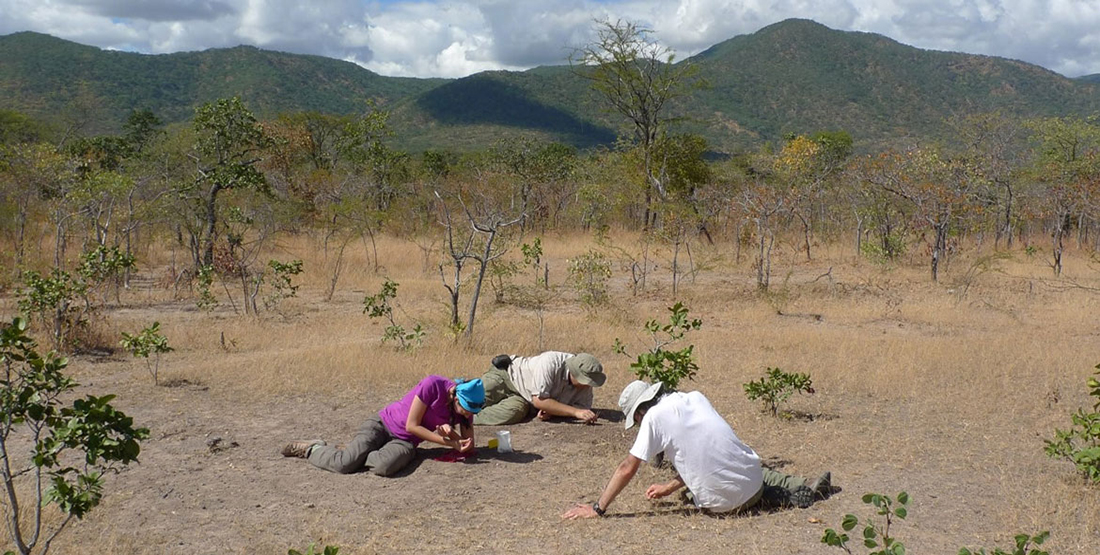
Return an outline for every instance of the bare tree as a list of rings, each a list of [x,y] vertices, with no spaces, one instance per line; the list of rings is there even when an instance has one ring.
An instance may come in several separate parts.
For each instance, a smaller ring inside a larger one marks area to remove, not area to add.
[[[444,273],[444,263],[439,266],[440,274],[449,293],[452,314],[451,323],[453,329],[457,331],[460,327],[458,316],[460,289],[463,279],[462,273],[466,263],[472,260],[478,264],[478,271],[473,286],[464,333],[467,339],[472,337],[478,302],[487,271],[492,263],[506,253],[512,241],[498,242],[500,238],[507,235],[511,227],[524,222],[526,215],[526,206],[501,207],[495,199],[485,191],[492,187],[480,187],[482,192],[477,195],[478,204],[472,205],[461,192],[454,194],[452,198],[458,204],[465,221],[461,224],[455,221],[451,208],[438,191],[434,193],[439,202],[444,230],[444,248],[454,270],[452,281],[448,283]]]

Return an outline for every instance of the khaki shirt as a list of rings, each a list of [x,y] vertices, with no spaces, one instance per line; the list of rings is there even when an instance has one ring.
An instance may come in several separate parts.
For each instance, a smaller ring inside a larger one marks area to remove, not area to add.
[[[590,409],[593,402],[593,388],[589,387],[577,388],[572,385],[565,363],[573,354],[554,351],[548,351],[532,357],[513,356],[508,372],[510,380],[521,395],[529,402],[534,396],[543,399],[550,398],[564,404],[579,408]]]

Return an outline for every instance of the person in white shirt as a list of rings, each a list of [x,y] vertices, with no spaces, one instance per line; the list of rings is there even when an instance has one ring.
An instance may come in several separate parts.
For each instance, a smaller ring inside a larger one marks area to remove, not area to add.
[[[554,417],[574,418],[588,424],[596,422],[597,414],[592,410],[593,396],[592,388],[602,386],[606,379],[602,366],[593,355],[585,353],[574,354],[556,351],[548,351],[532,357],[499,355],[493,359],[493,368],[482,376],[486,391],[486,407],[475,416],[475,425],[508,425],[523,421],[533,409],[540,420],[547,420]]]
[[[758,454],[740,440],[722,416],[718,414],[704,395],[698,392],[675,392],[662,394],[662,385],[634,381],[623,390],[618,403],[626,416],[626,429],[640,423],[638,435],[627,457],[620,463],[597,501],[591,504],[578,504],[561,516],[570,519],[602,516],[607,508],[632,479],[643,461],[655,460],[660,455],[670,462],[679,475],[671,482],[649,486],[644,495],[650,499],[664,498],[686,487],[696,507],[715,513],[744,510],[756,506],[765,495],[777,505],[810,506],[816,497],[831,490],[831,473],[827,472],[808,484],[805,479],[762,468]]]

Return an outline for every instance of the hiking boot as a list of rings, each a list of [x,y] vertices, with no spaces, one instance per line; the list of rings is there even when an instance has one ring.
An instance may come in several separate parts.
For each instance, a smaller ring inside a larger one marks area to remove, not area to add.
[[[308,440],[306,441],[298,441],[292,442],[284,446],[281,451],[281,454],[285,457],[308,458],[310,452],[313,447],[317,445],[325,445],[324,440]]]
[[[815,491],[804,485],[790,490],[788,494],[788,500],[789,504],[799,508],[808,508],[814,503]]]
[[[831,472],[827,471],[806,485],[819,497],[823,498],[832,492],[831,479]]]

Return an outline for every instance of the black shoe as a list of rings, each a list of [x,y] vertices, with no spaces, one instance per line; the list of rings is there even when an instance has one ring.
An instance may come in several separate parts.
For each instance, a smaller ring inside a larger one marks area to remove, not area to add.
[[[803,486],[799,486],[788,492],[788,498],[789,504],[799,508],[809,508],[814,502],[816,492],[812,489],[804,485]]]

